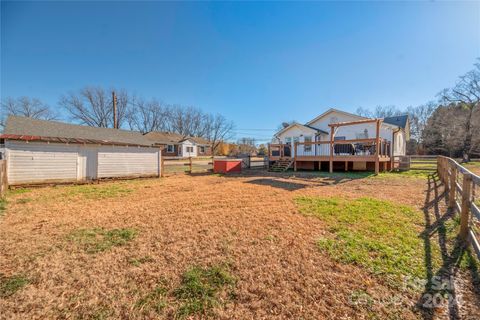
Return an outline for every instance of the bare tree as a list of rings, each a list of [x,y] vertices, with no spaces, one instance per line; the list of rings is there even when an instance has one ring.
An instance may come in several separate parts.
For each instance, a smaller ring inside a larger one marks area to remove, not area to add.
[[[209,115],[204,113],[204,112],[198,108],[175,105],[170,107],[168,112],[169,118],[167,124],[168,131],[176,132],[185,136],[206,136],[207,134],[209,122]]]
[[[428,120],[431,116],[438,106],[435,102],[432,101],[425,104],[415,107],[408,107],[407,112],[409,116],[410,122],[410,126],[411,138],[420,144],[423,144],[422,136]]]
[[[462,142],[462,153],[464,161],[468,162],[472,151],[472,140],[473,134],[472,117],[474,110],[480,108],[480,57],[477,63],[474,64],[474,69],[468,72],[459,78],[459,80],[453,88],[444,90],[439,94],[441,99],[445,104],[454,103],[466,110],[466,117],[463,121],[462,125],[464,126],[464,138]]]
[[[69,114],[71,119],[89,126],[100,127],[113,127],[113,104],[111,91],[107,91],[100,87],[86,87],[76,92],[71,92],[61,97],[59,103]],[[117,100],[117,121],[119,129],[126,122],[129,112],[130,98],[125,90],[116,90]]]
[[[15,115],[33,118],[38,119],[49,120],[53,120],[58,119],[58,114],[52,111],[50,107],[46,104],[36,98],[23,97],[17,98],[8,97],[1,102],[2,111],[0,118],[0,127],[4,127],[6,118],[10,115]]]
[[[169,118],[169,109],[156,100],[146,101],[142,99],[132,101],[132,105],[128,114],[127,119],[128,124],[131,130],[139,131],[143,133],[147,133],[153,131],[167,131],[168,126],[167,122]]]
[[[395,116],[400,115],[405,113],[394,105],[391,105],[387,106],[378,106],[374,108],[376,109],[371,110],[366,108],[362,108],[362,107],[357,108],[356,113],[357,114],[364,117],[371,118],[382,118]]]
[[[297,121],[295,120],[288,120],[290,121],[285,121],[280,124],[277,128],[277,132],[282,130],[282,129],[286,128],[291,125],[295,123],[297,123]]]
[[[226,141],[232,137],[232,131],[234,128],[233,122],[229,121],[222,115],[217,114],[215,115],[208,115],[206,123],[206,134],[204,137],[208,139],[211,143],[212,149],[212,154],[214,154],[216,149],[222,141]]]

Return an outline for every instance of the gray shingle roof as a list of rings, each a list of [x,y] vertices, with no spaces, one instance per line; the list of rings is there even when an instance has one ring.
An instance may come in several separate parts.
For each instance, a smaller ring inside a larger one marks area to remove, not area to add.
[[[156,144],[177,144],[183,141],[187,140],[191,140],[198,144],[203,145],[207,145],[211,143],[207,140],[200,137],[196,137],[186,136],[175,133],[167,132],[154,131],[146,134],[145,133],[145,137],[151,141]]]
[[[386,123],[398,126],[399,127],[405,129],[408,121],[408,115],[400,115],[398,116],[386,117],[382,120]]]
[[[6,121],[6,125],[4,129],[4,134],[9,135],[18,135],[61,138],[80,139],[88,142],[88,140],[102,142],[106,144],[122,144],[146,146],[151,146],[152,142],[139,132],[108,128],[102,128],[77,125],[53,121],[41,120],[17,116],[9,116]]]

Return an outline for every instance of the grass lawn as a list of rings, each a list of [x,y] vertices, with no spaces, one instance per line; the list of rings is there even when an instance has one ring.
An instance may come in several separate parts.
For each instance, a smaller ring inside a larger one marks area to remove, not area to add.
[[[466,300],[457,309],[463,314],[480,315],[474,288],[478,265],[468,252],[454,247],[459,221],[447,216],[441,187],[428,180],[429,176],[426,172],[385,173],[375,176],[368,173],[346,173],[292,172],[277,174],[259,171],[238,175],[174,175],[166,178],[103,182],[99,184],[20,189],[8,192],[0,222],[0,307],[3,318],[138,319],[264,319],[387,318],[420,319],[429,311],[419,307],[425,293],[434,292],[433,284],[425,283],[412,289],[406,278],[422,281],[454,271],[451,261],[458,261],[456,292]],[[448,315],[444,303],[435,314]]]

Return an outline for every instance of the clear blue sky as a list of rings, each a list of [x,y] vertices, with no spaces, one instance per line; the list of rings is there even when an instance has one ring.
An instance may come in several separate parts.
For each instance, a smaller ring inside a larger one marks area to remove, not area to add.
[[[476,57],[480,57],[480,2],[431,2],[385,3],[379,2],[227,3],[99,2],[1,2],[1,97],[25,95],[40,98],[55,108],[60,94],[89,85],[125,88],[145,97],[157,97],[165,102],[197,106],[207,111],[221,113],[235,122],[239,136],[269,137],[270,133],[239,130],[256,128],[275,129],[282,121],[294,119],[304,123],[331,106],[354,112],[357,107],[373,108],[378,105],[395,105],[401,108],[430,101],[442,89],[453,85],[457,77],[471,69]]]

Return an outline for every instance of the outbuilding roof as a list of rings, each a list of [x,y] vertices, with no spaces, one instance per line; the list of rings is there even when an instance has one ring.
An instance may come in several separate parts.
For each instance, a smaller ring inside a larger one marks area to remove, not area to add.
[[[408,115],[400,115],[398,116],[386,117],[382,120],[386,123],[398,126],[399,127],[405,129],[407,125],[408,121]]]
[[[152,142],[139,132],[108,128],[102,128],[79,125],[71,124],[55,121],[41,120],[18,116],[8,116],[2,138],[7,139],[35,141],[66,142],[73,143],[106,144],[142,146],[152,146]]]

